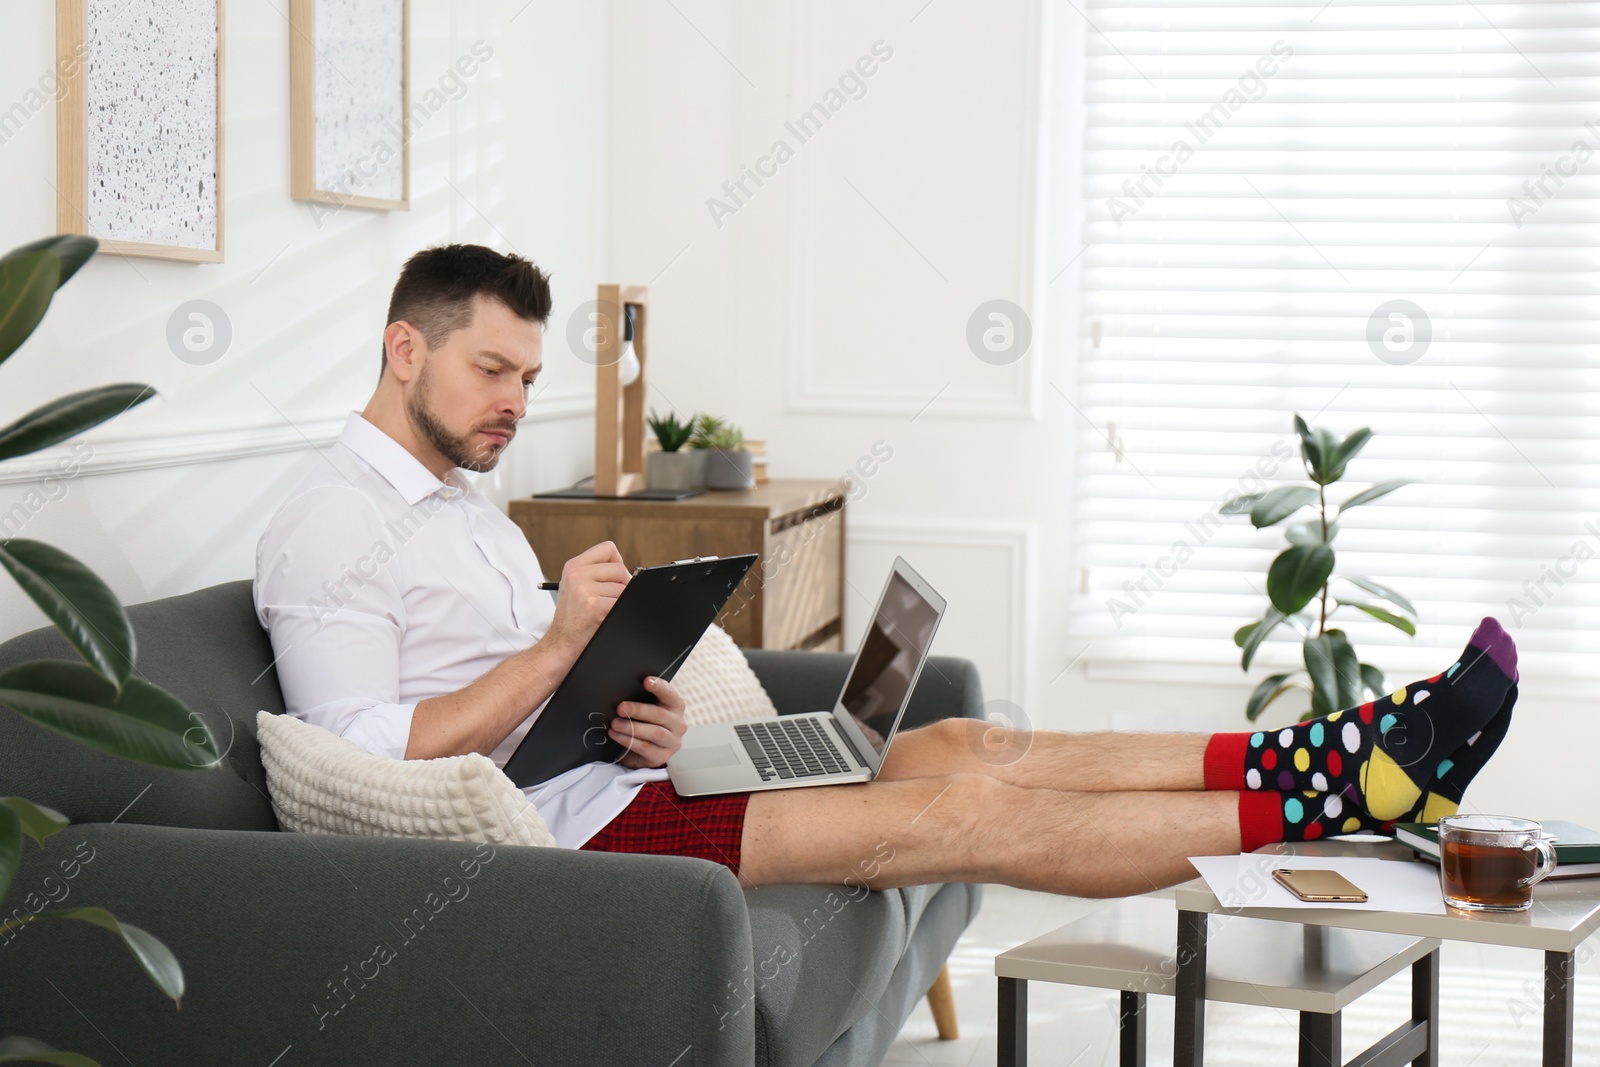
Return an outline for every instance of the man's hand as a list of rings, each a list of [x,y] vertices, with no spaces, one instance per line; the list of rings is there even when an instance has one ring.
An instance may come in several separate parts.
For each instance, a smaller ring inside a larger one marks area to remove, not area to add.
[[[613,542],[605,540],[570,559],[563,566],[552,622],[543,640],[564,648],[573,659],[587,644],[631,578],[630,574]]]
[[[618,705],[618,717],[613,720],[609,732],[611,737],[629,750],[619,762],[630,769],[665,766],[668,760],[682,745],[682,738],[687,728],[684,713],[686,705],[683,699],[667,681],[650,676],[643,683],[658,703],[652,704],[625,702]]]

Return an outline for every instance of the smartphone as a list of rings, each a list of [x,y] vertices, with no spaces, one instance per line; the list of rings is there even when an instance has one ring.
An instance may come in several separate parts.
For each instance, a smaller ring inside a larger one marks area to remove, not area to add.
[[[1276,880],[1302,901],[1313,902],[1367,902],[1367,894],[1336,871],[1323,869],[1276,869],[1271,872]]]

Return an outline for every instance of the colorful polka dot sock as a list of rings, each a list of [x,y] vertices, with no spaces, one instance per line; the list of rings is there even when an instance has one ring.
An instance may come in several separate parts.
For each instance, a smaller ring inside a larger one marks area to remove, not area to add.
[[[1405,821],[1435,822],[1439,819],[1456,813],[1468,786],[1494,753],[1507,733],[1518,694],[1518,687],[1513,683],[1500,708],[1479,733],[1473,735],[1447,759],[1441,762],[1417,806],[1408,813]]]
[[[1517,680],[1515,644],[1495,619],[1483,619],[1460,659],[1443,673],[1405,687],[1379,700],[1273,732],[1219,733],[1211,737],[1203,758],[1207,789],[1241,790],[1240,819],[1247,850],[1272,840],[1297,840],[1367,829],[1388,830],[1394,822],[1425,806],[1424,791],[1429,789],[1438,769],[1472,738],[1485,730]],[[1271,831],[1274,817],[1279,824],[1276,836],[1258,837]]]

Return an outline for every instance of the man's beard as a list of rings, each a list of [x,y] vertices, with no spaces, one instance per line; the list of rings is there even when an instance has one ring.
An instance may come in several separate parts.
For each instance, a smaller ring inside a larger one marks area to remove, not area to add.
[[[500,458],[488,444],[474,448],[470,437],[453,434],[432,412],[428,404],[429,368],[425,363],[415,389],[407,404],[407,414],[413,426],[429,443],[455,466],[477,472],[492,470]],[[497,426],[489,428],[513,431],[515,427]]]

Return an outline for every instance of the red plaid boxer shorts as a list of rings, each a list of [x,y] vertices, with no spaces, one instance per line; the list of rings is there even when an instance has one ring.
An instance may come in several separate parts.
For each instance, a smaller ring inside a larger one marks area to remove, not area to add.
[[[749,792],[687,797],[680,796],[669,781],[647,781],[625,809],[580,848],[584,850],[694,856],[727,865],[736,876],[739,872],[742,831]]]

